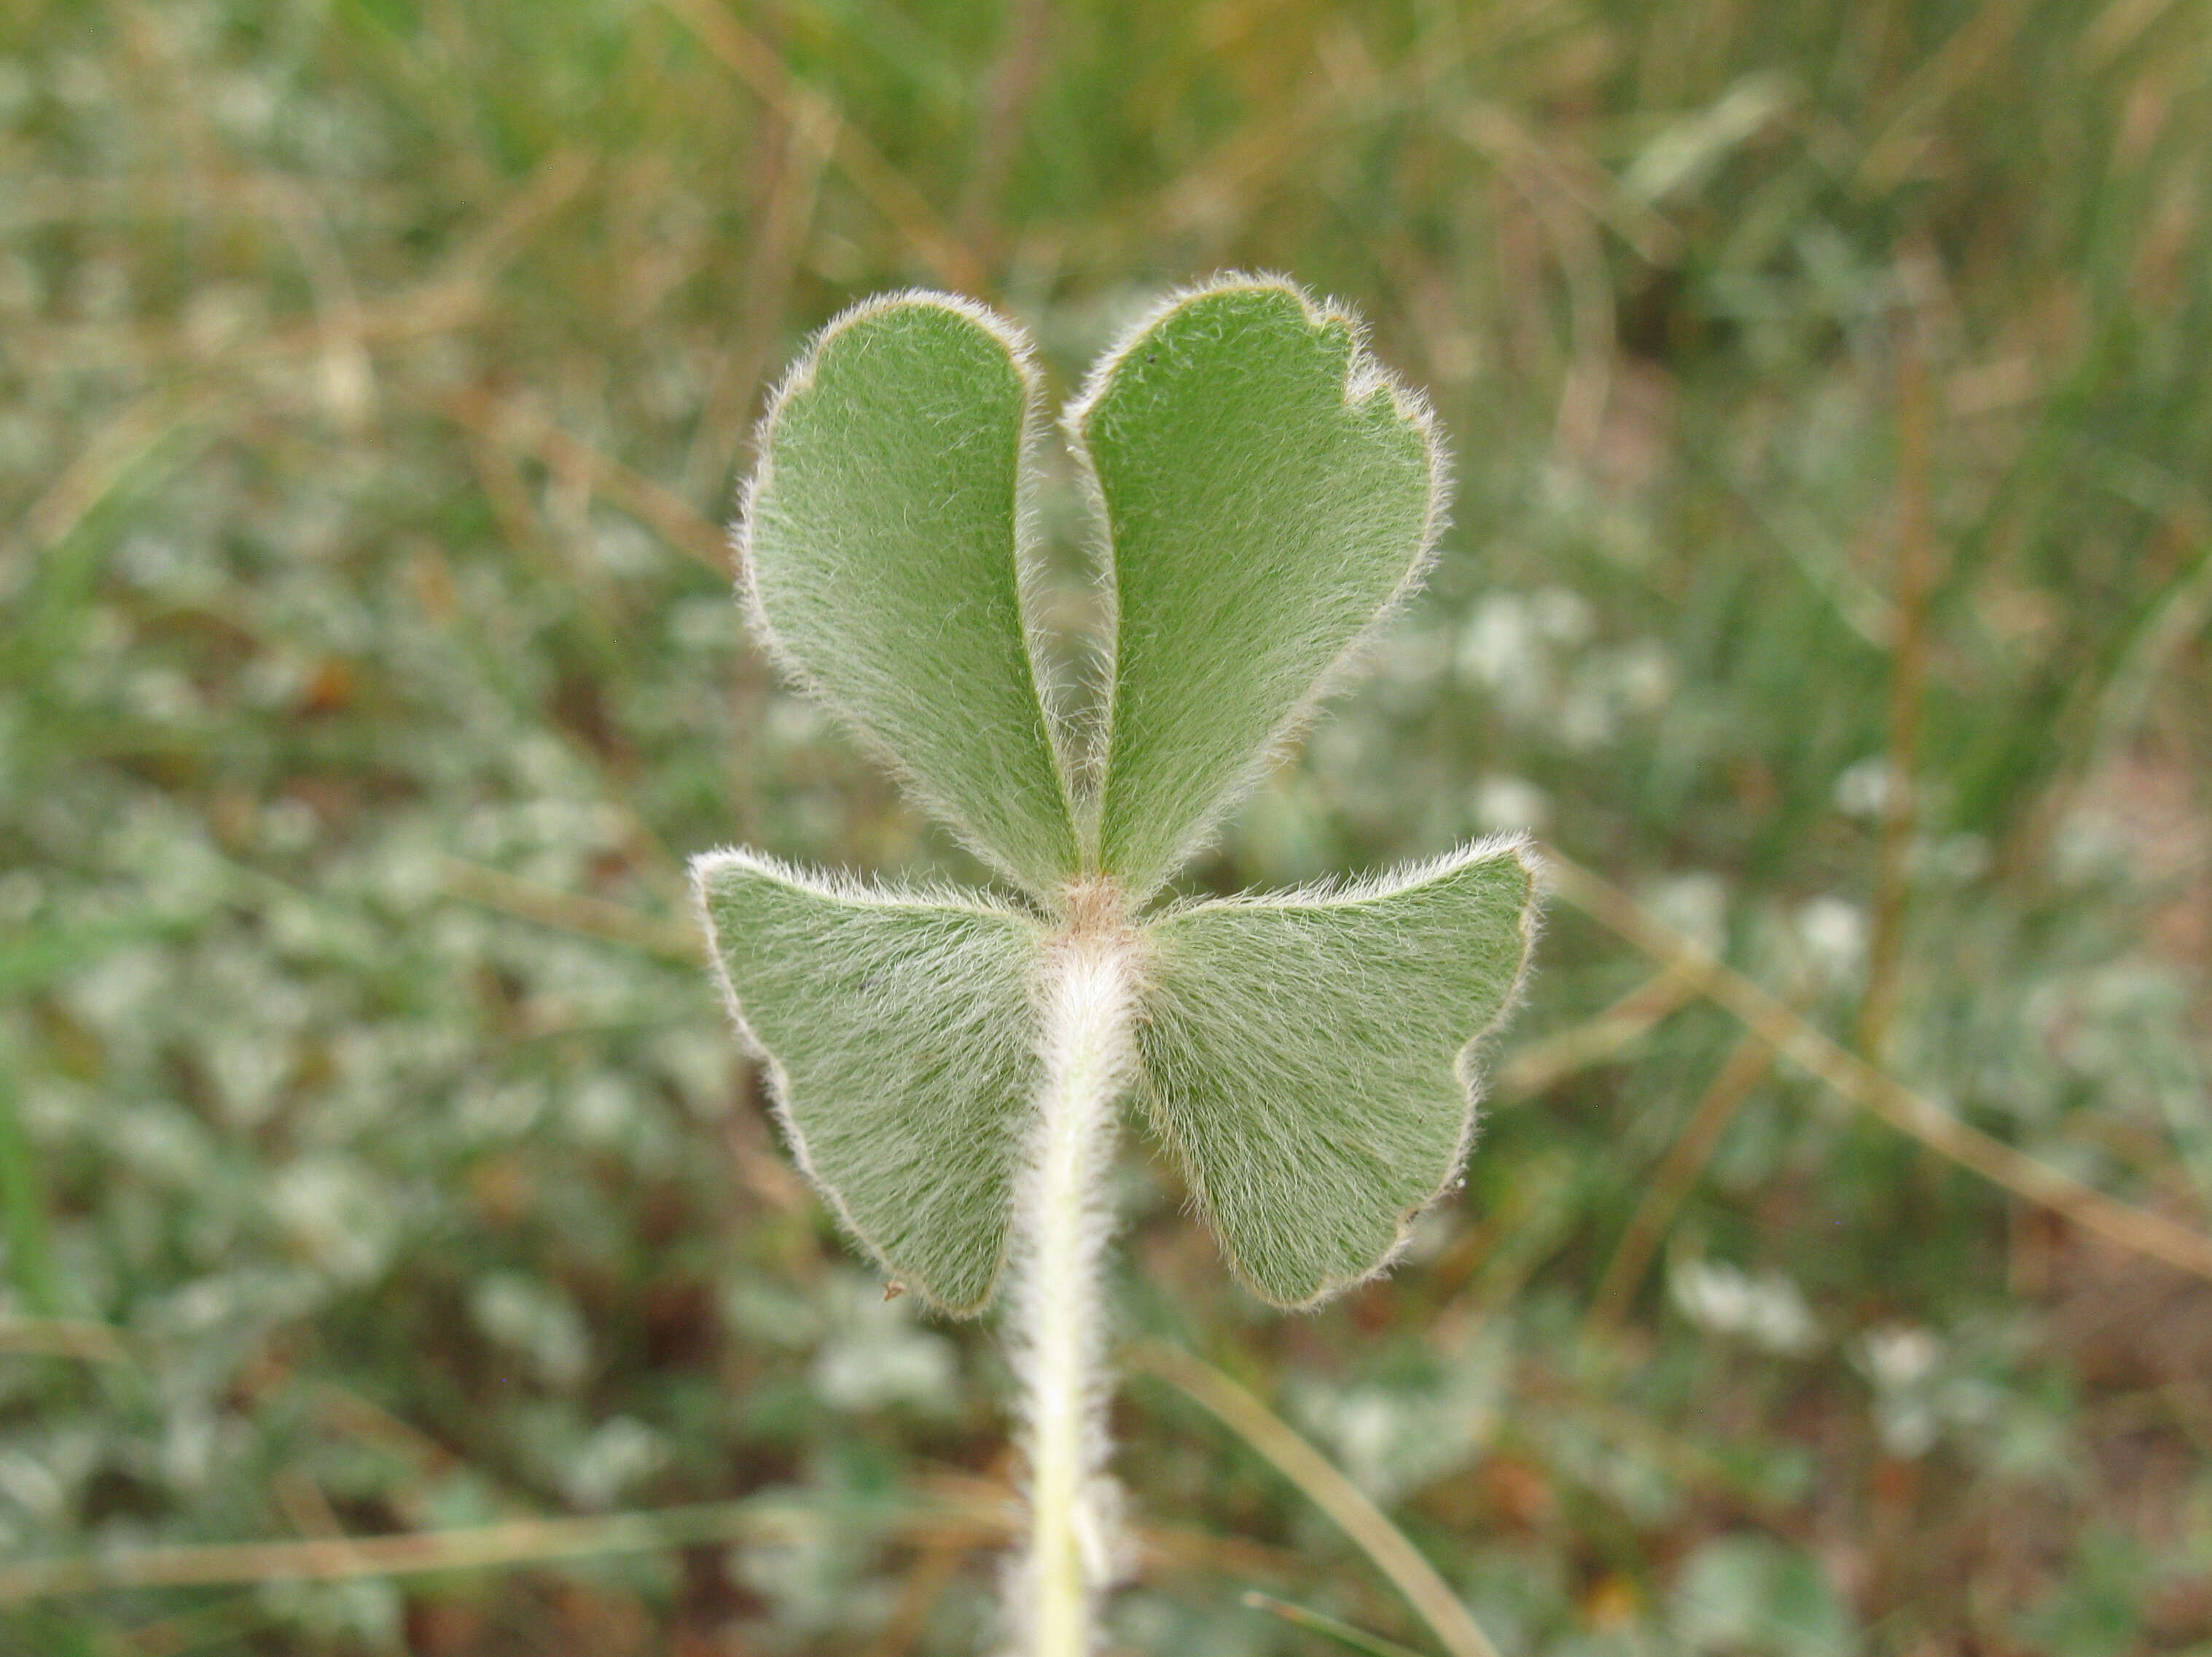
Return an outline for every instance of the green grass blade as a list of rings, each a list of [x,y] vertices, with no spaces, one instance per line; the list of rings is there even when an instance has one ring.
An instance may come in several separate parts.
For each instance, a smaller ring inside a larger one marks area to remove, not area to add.
[[[1473,1045],[1514,1002],[1528,952],[1534,917],[1532,864],[1517,843],[1476,845],[1433,864],[1364,886],[1199,904],[1169,911],[1150,929],[1146,1016],[1139,1031],[1147,1107],[1155,1130],[1184,1167],[1195,1197],[1238,1273],[1261,1297],[1283,1307],[1307,1307],[1382,1268],[1403,1242],[1412,1217],[1455,1176],[1470,1140],[1478,1087]]]
[[[1141,895],[1167,878],[1306,722],[1366,637],[1414,587],[1443,516],[1445,460],[1426,406],[1367,356],[1353,318],[1316,305],[1289,283],[1234,278],[1171,301],[1103,362],[1067,420],[1072,441],[1091,466],[1108,521],[1117,632],[1099,833],[1102,863]]]
[[[749,488],[739,531],[744,594],[757,631],[788,670],[903,777],[920,801],[1002,871],[1035,890],[1048,889],[1078,867],[1075,832],[1054,737],[1035,678],[1020,600],[1026,451],[1037,425],[1036,379],[1026,344],[1010,325],[964,300],[908,293],[862,304],[830,324],[784,381],[762,425],[761,463]]]
[[[1247,1591],[1241,1598],[1245,1607],[1267,1613],[1291,1625],[1321,1636],[1346,1648],[1373,1657],[1421,1657],[1413,1649],[1304,1606],[1280,1599],[1255,1590]]]
[[[1030,987],[1041,941],[1037,922],[975,898],[888,892],[811,879],[748,853],[726,850],[695,861],[693,879],[718,971],[742,1039],[767,1064],[778,1112],[795,1156],[854,1236],[894,1278],[949,1312],[973,1313],[990,1301],[1005,1255],[1013,1167],[1041,1073]]]
[[[4,1235],[10,1274],[27,1310],[36,1317],[54,1317],[60,1311],[60,1296],[53,1264],[43,1180],[21,1119],[16,1057],[9,1044],[0,1039],[0,1235]]]

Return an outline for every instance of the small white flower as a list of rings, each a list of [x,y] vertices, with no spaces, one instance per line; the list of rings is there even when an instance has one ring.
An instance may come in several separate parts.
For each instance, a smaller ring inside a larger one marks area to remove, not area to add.
[[[1796,929],[1799,941],[1819,976],[1832,984],[1855,981],[1864,966],[1869,931],[1866,915],[1861,907],[1833,896],[1823,896],[1808,900],[1797,912]]]
[[[1864,819],[1878,818],[1887,811],[1902,783],[1884,756],[1873,756],[1852,765],[1839,775],[1835,784],[1834,797],[1837,808],[1847,815]]]
[[[1677,1305],[1692,1322],[1716,1333],[1741,1337],[1767,1352],[1797,1355],[1811,1349],[1820,1340],[1820,1328],[1799,1288],[1790,1279],[1774,1271],[1752,1276],[1726,1264],[1692,1258],[1676,1264],[1670,1272],[1669,1287]]]
[[[1860,1367],[1879,1391],[1899,1391],[1918,1384],[1933,1371],[1942,1355],[1942,1343],[1931,1331],[1916,1326],[1893,1325],[1868,1331],[1858,1342],[1856,1355]]]

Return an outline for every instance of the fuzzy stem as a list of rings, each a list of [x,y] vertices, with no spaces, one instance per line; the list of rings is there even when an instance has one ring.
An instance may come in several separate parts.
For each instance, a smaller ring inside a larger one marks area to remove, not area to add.
[[[1014,1220],[1020,1272],[1013,1309],[1030,1491],[1028,1548],[1012,1585],[1017,1648],[1025,1657],[1090,1657],[1097,1602],[1114,1570],[1116,1502],[1107,1476],[1103,1267],[1112,1221],[1106,1190],[1115,1136],[1115,1106],[1131,1070],[1133,984],[1129,938],[1103,915],[1096,924],[1079,918],[1054,949],[1045,986],[1044,1077],[1028,1161],[1018,1189]]]

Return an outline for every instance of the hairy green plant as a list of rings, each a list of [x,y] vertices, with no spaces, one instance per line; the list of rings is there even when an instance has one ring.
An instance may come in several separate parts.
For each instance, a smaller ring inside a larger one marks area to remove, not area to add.
[[[1231,277],[1170,297],[1101,360],[1063,423],[1099,514],[1109,634],[1095,718],[1070,718],[1042,692],[1039,640],[1025,619],[1041,383],[1017,329],[966,300],[915,292],[864,302],[824,329],[772,399],[739,527],[743,597],[758,635],[786,668],[1017,890],[1017,895],[873,886],[726,850],[694,865],[699,904],[738,1030],[766,1065],[791,1148],[852,1235],[899,1282],[956,1315],[982,1310],[1012,1258],[1031,1514],[1028,1546],[1009,1585],[1014,1638],[1036,1657],[1086,1653],[1116,1551],[1104,1432],[1101,1267],[1110,1225],[1104,1193],[1120,1100],[1133,1093],[1243,1281],[1273,1305],[1304,1308],[1385,1268],[1468,1152],[1478,1092],[1474,1046],[1513,1002],[1533,936],[1533,861],[1520,842],[1493,839],[1380,877],[1281,893],[1162,902],[1161,888],[1297,734],[1422,576],[1444,513],[1446,461],[1427,406],[1366,355],[1356,321],[1283,282]]]

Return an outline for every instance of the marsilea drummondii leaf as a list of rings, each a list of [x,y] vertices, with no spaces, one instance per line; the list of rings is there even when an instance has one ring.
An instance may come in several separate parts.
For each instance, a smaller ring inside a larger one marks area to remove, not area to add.
[[[1534,930],[1534,862],[1520,842],[1486,841],[1425,865],[1344,886],[1146,906],[1298,732],[1366,641],[1417,585],[1443,521],[1446,463],[1426,405],[1367,355],[1357,321],[1282,281],[1231,277],[1170,297],[1103,357],[1064,423],[1099,511],[1114,633],[1096,754],[1046,701],[1023,606],[1038,377],[1019,331],[966,300],[921,293],[869,301],[830,324],[771,402],[738,533],[742,591],[756,628],[799,687],[816,696],[975,850],[1019,886],[1021,899],[861,886],[730,850],[694,865],[701,911],[740,1035],[764,1062],[793,1150],[851,1234],[894,1278],[954,1313],[988,1304],[1009,1250],[1009,1211],[1043,1077],[1048,977],[1073,941],[1109,943],[1130,977],[1136,1097],[1238,1273],[1269,1302],[1304,1307],[1383,1267],[1467,1154],[1477,1097],[1474,1047],[1516,998]]]
[[[1033,673],[1018,591],[1025,551],[1027,453],[1038,428],[1040,387],[1027,344],[1012,326],[965,300],[908,294],[862,303],[825,327],[774,395],[738,528],[741,589],[756,631],[791,675],[902,776],[919,801],[994,865],[1032,890],[1067,877],[1079,866],[1069,802]]]
[[[1103,505],[1115,626],[1109,726],[1098,829],[1101,862],[1140,899],[1169,876],[1311,714],[1339,666],[1414,588],[1439,529],[1447,489],[1443,456],[1427,409],[1364,355],[1351,318],[1316,310],[1298,291],[1279,285],[1234,283],[1170,302],[1098,367],[1064,423]]]
[[[739,1026],[769,1066],[773,1095],[803,1169],[898,1280],[914,1283],[949,1310],[973,1312],[989,1300],[1005,1254],[1012,1179],[1024,1121],[1042,1078],[1032,1008],[1034,968],[1046,926],[1035,916],[967,892],[899,892],[807,877],[767,859],[735,851],[702,861],[699,875],[706,912]]]

